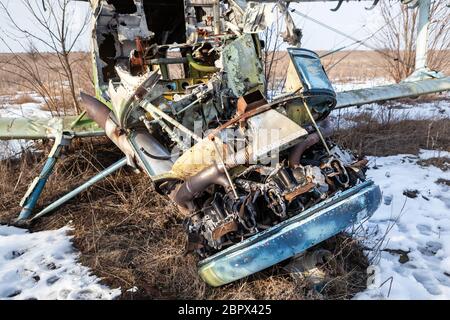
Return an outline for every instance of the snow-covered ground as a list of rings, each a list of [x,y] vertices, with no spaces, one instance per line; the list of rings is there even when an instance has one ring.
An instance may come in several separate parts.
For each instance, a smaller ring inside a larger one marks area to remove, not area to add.
[[[450,157],[450,153],[434,151],[422,151],[419,156],[407,155],[400,155],[378,158],[371,158],[370,169],[368,174],[382,189],[384,199],[382,205],[367,224],[365,237],[369,237],[366,244],[368,248],[380,248],[381,252],[377,250],[368,252],[374,266],[370,271],[376,271],[372,278],[374,282],[370,289],[358,295],[356,299],[450,299],[450,187],[444,184],[437,184],[438,179],[450,180],[450,171],[445,172],[433,166],[420,166],[417,162],[422,159],[428,159],[434,157]],[[404,191],[418,191],[416,198],[405,197]]]
[[[74,249],[71,242],[71,238],[68,234],[70,228],[66,227],[59,230],[28,233],[27,230],[4,226],[0,226],[0,299],[37,299],[41,300],[60,299],[113,299],[120,295],[120,289],[112,289],[100,284],[98,278],[90,274],[90,270],[77,262],[79,254]]]
[[[42,97],[35,93],[29,92],[20,92],[14,96],[0,96],[0,117],[12,117],[10,118],[18,117],[41,118],[47,118],[51,117],[51,113],[48,111],[42,110],[42,106],[44,105],[44,101]],[[25,95],[36,102],[17,104],[16,102],[20,97]]]

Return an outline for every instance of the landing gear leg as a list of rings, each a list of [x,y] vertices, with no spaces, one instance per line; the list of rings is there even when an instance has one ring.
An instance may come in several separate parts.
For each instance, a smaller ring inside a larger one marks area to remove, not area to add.
[[[26,220],[31,216],[36,205],[51,174],[59,157],[64,146],[69,146],[73,137],[61,134],[56,137],[55,142],[46,162],[40,174],[33,182],[30,186],[27,192],[23,198],[20,204],[22,208],[19,216],[16,221],[16,223]]]

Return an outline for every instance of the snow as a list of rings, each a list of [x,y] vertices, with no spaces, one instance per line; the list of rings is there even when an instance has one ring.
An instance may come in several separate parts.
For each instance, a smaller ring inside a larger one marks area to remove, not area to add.
[[[79,254],[74,249],[69,235],[70,227],[66,227],[59,230],[30,233],[26,230],[0,225],[0,299],[37,299],[41,300],[62,299],[76,300],[83,299],[115,299],[121,294],[121,289],[111,289],[99,283],[99,279],[91,274],[90,269],[81,265],[78,261]],[[19,93],[15,96],[0,96],[0,117],[50,118],[52,113],[42,110],[42,100],[36,96],[28,93],[37,102],[18,105],[13,102],[24,93]],[[0,160],[13,156],[19,156],[22,150],[31,146],[32,142],[20,140],[13,141],[0,141]]]
[[[0,96],[0,117],[19,117],[42,118],[47,118],[51,117],[51,113],[48,111],[42,110],[42,106],[44,105],[44,99],[38,94],[34,92],[18,92],[14,95],[4,96]],[[18,104],[14,102],[24,96],[28,97],[37,102]]]
[[[422,150],[419,156],[409,155],[398,155],[387,157],[371,158],[368,176],[376,182],[382,189],[384,200],[380,208],[369,221],[365,228],[366,248],[378,248],[382,250],[367,251],[370,258],[374,261],[371,270],[375,270],[375,275],[371,277],[372,283],[366,291],[357,295],[355,299],[450,299],[450,187],[435,182],[439,179],[445,179],[450,180],[450,172],[445,172],[438,168],[432,166],[426,167],[418,165],[417,161],[434,157],[449,157],[450,153],[428,150]],[[420,192],[416,198],[409,198],[404,195],[405,190],[416,190]],[[407,259],[399,262],[403,253],[403,259],[407,254]],[[378,245],[383,238],[382,245]]]
[[[19,300],[28,299],[50,300],[57,299],[71,300],[88,299],[114,299],[120,295],[120,289],[111,289],[99,283],[99,279],[91,274],[89,269],[77,262],[79,254],[73,248],[71,238],[68,234],[70,227],[66,227],[58,230],[30,233],[26,230],[0,225],[0,299],[15,299]]]
[[[376,86],[382,86],[392,84],[396,83],[395,82],[386,80],[385,78],[373,78],[371,79],[354,79],[350,81],[348,80],[344,82],[334,81],[333,82],[333,86],[337,93],[338,92],[353,90],[362,89],[373,87]]]

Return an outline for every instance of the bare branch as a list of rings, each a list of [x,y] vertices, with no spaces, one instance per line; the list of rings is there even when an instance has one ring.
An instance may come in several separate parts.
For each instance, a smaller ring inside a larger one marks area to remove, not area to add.
[[[39,62],[41,66],[50,71],[57,72],[57,75],[61,82],[59,89],[61,94],[61,98],[66,102],[63,83],[67,82],[70,93],[73,110],[79,113],[81,110],[79,105],[77,87],[75,83],[73,68],[75,62],[71,61],[72,52],[77,42],[86,30],[88,23],[88,15],[80,23],[73,24],[71,20],[73,13],[70,7],[74,0],[19,0],[22,6],[32,18],[33,30],[21,26],[16,18],[12,14],[9,8],[0,0],[0,11],[11,25],[13,31],[23,38],[28,39],[29,48],[25,48],[23,44],[17,40],[18,36],[10,32],[6,33],[10,41],[14,41],[27,52],[32,54],[29,58],[34,56],[37,59],[32,59],[33,63]],[[47,48],[56,55],[60,67],[52,66],[42,53],[34,49],[33,40]],[[30,63],[24,62],[27,67],[27,72],[37,73],[39,68],[30,68]],[[53,100],[48,97],[49,92],[40,88],[35,91],[47,95],[44,99]],[[35,81],[40,87],[43,80],[36,76],[31,76]],[[16,55],[17,60],[23,60],[22,56]],[[7,43],[6,39],[2,39],[2,42]],[[80,26],[74,30],[74,25]]]

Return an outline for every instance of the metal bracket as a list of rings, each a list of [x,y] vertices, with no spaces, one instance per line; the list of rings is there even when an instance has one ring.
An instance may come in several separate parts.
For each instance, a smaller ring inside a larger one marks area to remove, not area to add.
[[[409,77],[402,81],[403,82],[414,82],[433,79],[441,79],[445,78],[445,74],[444,73],[432,70],[427,67],[420,69],[414,71]]]

